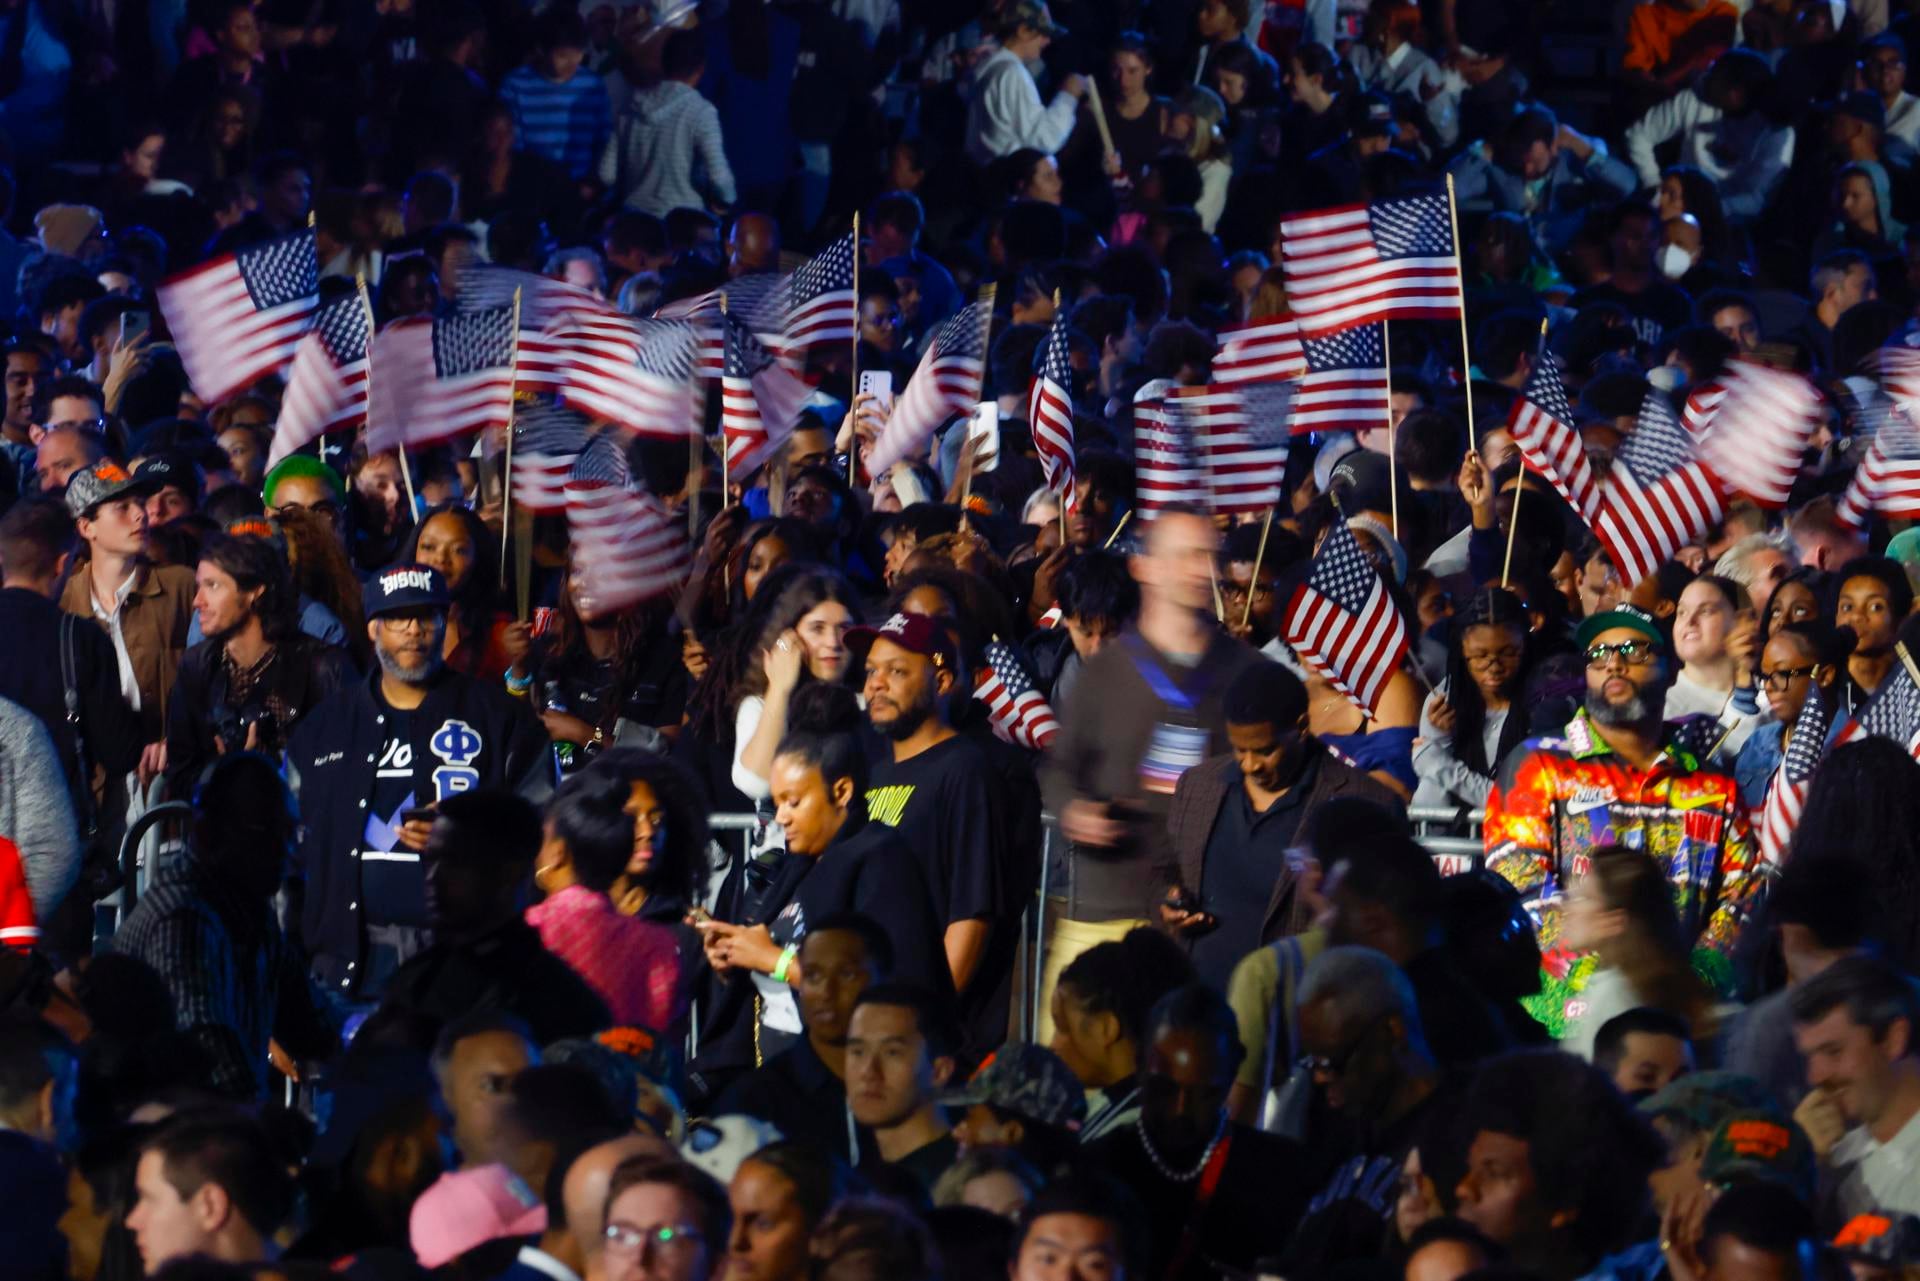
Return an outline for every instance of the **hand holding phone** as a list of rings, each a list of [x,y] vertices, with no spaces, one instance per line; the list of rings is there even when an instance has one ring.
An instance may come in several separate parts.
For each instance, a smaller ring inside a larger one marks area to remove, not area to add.
[[[884,411],[890,411],[893,400],[893,381],[891,372],[886,370],[867,370],[860,373],[857,391],[872,396]]]

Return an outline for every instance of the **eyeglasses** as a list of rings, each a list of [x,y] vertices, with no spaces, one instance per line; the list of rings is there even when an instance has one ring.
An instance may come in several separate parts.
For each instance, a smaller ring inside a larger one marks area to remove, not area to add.
[[[436,630],[441,624],[441,616],[436,613],[431,614],[393,614],[377,616],[376,621],[387,628],[398,631],[414,630],[429,631]]]
[[[1481,670],[1497,666],[1517,666],[1521,660],[1522,654],[1520,650],[1505,649],[1483,654],[1463,653],[1462,658],[1468,667]]]
[[[1376,1022],[1362,1031],[1338,1057],[1307,1055],[1296,1060],[1296,1068],[1315,1077],[1338,1078],[1343,1077],[1351,1063],[1380,1023]]]
[[[1819,668],[1820,664],[1813,664],[1804,667],[1788,669],[1784,668],[1761,674],[1761,683],[1769,692],[1785,692],[1793,680],[1813,675]]]
[[[609,1223],[603,1233],[608,1252],[639,1256],[648,1245],[657,1249],[678,1251],[691,1249],[705,1242],[704,1234],[690,1224],[665,1225],[646,1228],[616,1222]]]
[[[1650,641],[1633,640],[1607,644],[1597,644],[1589,647],[1586,653],[1587,665],[1591,668],[1601,668],[1606,666],[1610,658],[1616,656],[1628,667],[1652,665],[1657,656],[1658,650]]]

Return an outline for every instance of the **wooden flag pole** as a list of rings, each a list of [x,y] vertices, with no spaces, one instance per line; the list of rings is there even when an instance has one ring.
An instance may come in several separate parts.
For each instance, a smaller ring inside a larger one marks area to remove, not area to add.
[[[853,396],[850,404],[857,400],[859,384],[859,357],[861,304],[859,279],[862,255],[860,241],[860,214],[856,208],[852,223],[852,259],[851,282],[855,313],[850,380]],[[857,413],[855,413],[851,438],[848,447],[848,480],[850,488],[858,489],[858,459],[860,442]]]
[[[1131,508],[1122,513],[1121,517],[1103,544],[1103,550],[1110,549],[1132,516],[1133,512]]]
[[[1395,439],[1396,432],[1393,421],[1390,342],[1390,323],[1383,319],[1381,323],[1383,344],[1383,370],[1387,387],[1386,410],[1387,454],[1389,465],[1390,509],[1393,537],[1398,541],[1398,499]]]
[[[723,511],[730,502],[730,449],[726,434],[724,375],[728,339],[726,326],[727,298],[723,290],[719,298],[719,307],[723,318],[722,331],[722,366],[723,390],[720,429],[720,450],[722,465],[722,486],[721,507]]]
[[[1210,555],[1209,562],[1209,572],[1216,617],[1217,621],[1224,623],[1224,602],[1217,574],[1216,558]]]
[[[1101,139],[1105,155],[1112,156],[1117,154],[1097,86],[1097,77],[1090,76],[1086,78],[1087,100],[1096,128]]]
[[[1247,593],[1246,603],[1243,612],[1242,628],[1249,626],[1252,603],[1257,590],[1257,584],[1273,519],[1273,507],[1269,505],[1263,521],[1263,525]]]
[[[373,341],[376,327],[375,317],[363,274],[356,274],[356,288],[365,313],[368,326],[367,347],[367,365],[363,393],[371,404],[370,395]],[[410,510],[418,521],[420,510],[410,469],[407,451],[403,442],[398,451],[403,480]]]
[[[1515,496],[1509,514],[1509,525],[1500,586],[1504,589],[1509,585],[1511,563],[1518,521],[1517,514],[1525,484],[1527,462],[1525,452],[1517,450],[1520,461],[1520,469],[1516,483]],[[1543,318],[1541,325],[1541,336],[1543,348],[1549,322]],[[1470,425],[1471,421],[1471,397],[1469,393],[1468,400]],[[1490,486],[1493,482],[1490,474],[1488,480]],[[1463,311],[1463,341],[1464,337],[1464,315]]]
[[[1471,389],[1471,361],[1468,326],[1464,302],[1464,264],[1462,259],[1453,174],[1448,172],[1446,182],[1451,232],[1455,251],[1462,350],[1462,381],[1465,395],[1469,445],[1477,447]]]
[[[505,452],[503,468],[501,554],[499,587],[503,593],[506,585],[510,537],[512,525],[511,474],[513,455],[515,393],[510,392],[505,437]],[[522,292],[517,286],[513,295],[511,324],[514,342],[510,366],[510,385],[517,383],[517,373]]]

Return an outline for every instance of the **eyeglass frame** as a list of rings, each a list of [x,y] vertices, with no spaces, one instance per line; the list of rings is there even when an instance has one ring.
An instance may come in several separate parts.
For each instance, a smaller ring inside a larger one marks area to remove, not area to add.
[[[683,1241],[692,1247],[706,1244],[705,1234],[694,1225],[683,1223],[641,1228],[628,1224],[609,1222],[602,1232],[604,1247],[609,1252],[617,1251],[622,1254],[643,1255],[645,1247],[650,1244],[658,1248],[685,1248]]]
[[[1584,654],[1588,669],[1604,669],[1611,659],[1617,657],[1626,668],[1651,666],[1659,660],[1663,652],[1660,646],[1648,639],[1636,639],[1608,644],[1596,643],[1589,646]],[[1643,654],[1644,658],[1636,657]]]
[[[1353,1039],[1342,1053],[1336,1057],[1309,1055],[1303,1055],[1295,1060],[1295,1067],[1313,1077],[1324,1075],[1329,1080],[1343,1078],[1354,1059],[1377,1029],[1385,1024],[1386,1018],[1382,1016],[1373,1020]]]
[[[1761,673],[1758,678],[1759,684],[1770,692],[1785,692],[1790,686],[1793,680],[1804,677],[1811,678],[1827,664],[1817,662],[1804,667],[1792,668],[1780,668],[1770,673]]]

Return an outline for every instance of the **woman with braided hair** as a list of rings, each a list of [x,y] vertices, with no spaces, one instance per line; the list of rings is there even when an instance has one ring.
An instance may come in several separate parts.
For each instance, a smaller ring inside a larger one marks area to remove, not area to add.
[[[1078,956],[1062,973],[1050,1000],[1051,1049],[1065,1061],[1088,1091],[1098,1093],[1079,1135],[1083,1144],[1133,1124],[1139,1115],[1138,1062],[1147,1041],[1149,1013],[1161,996],[1195,981],[1194,969],[1183,948],[1168,935],[1148,927],[1135,928],[1118,941],[1099,944]]]

